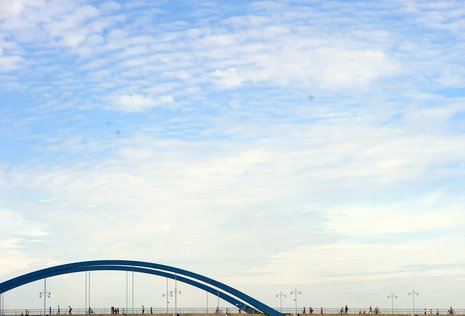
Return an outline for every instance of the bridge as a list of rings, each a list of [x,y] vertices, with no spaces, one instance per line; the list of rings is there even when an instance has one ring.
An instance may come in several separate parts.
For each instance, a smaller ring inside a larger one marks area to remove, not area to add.
[[[124,271],[148,274],[164,277],[188,284],[212,294],[226,301],[236,307],[240,311],[250,314],[265,314],[271,316],[284,316],[281,312],[232,287],[203,275],[175,267],[149,262],[126,260],[94,260],[64,264],[39,270],[22,275],[0,283],[0,296],[5,292],[35,281],[61,275],[81,272],[98,271]],[[47,314],[45,301],[46,293],[46,284],[44,281],[44,315]]]

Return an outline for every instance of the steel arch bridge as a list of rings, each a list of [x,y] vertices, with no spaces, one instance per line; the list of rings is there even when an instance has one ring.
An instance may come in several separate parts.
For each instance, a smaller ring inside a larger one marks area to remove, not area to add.
[[[272,316],[283,316],[284,314],[240,291],[220,282],[200,274],[174,267],[155,263],[127,260],[95,260],[64,264],[39,270],[22,275],[0,283],[0,294],[21,286],[38,280],[60,275],[79,272],[96,271],[130,271],[160,276],[176,280],[193,286],[218,296],[222,299],[243,310],[247,313],[260,313]]]

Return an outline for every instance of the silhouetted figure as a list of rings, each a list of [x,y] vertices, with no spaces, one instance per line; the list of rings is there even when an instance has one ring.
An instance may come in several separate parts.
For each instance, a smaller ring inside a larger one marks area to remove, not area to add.
[[[72,308],[73,307],[69,306],[68,313],[70,316],[72,313]]]

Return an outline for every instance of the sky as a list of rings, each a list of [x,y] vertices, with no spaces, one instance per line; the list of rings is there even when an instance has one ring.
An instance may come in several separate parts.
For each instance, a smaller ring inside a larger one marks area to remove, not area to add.
[[[465,277],[465,7],[462,1],[209,1],[0,0],[0,281],[48,266],[93,259],[131,259],[167,264],[206,275],[237,288],[272,306],[279,306],[278,292],[288,293],[282,305],[294,306],[290,290],[299,289],[298,306],[390,306],[389,293],[396,293],[395,306],[410,308],[412,288],[419,292],[415,305],[422,308],[464,307]],[[123,305],[125,273],[93,273],[93,306],[100,307]],[[51,305],[84,306],[83,275],[50,278]],[[5,293],[5,308],[40,308],[41,281]],[[138,292],[136,304],[163,306],[164,279],[137,276]],[[184,285],[180,306],[203,306],[205,295]]]

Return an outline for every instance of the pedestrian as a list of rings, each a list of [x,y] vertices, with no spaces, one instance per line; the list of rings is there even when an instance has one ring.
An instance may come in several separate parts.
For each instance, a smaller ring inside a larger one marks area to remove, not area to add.
[[[150,314],[153,314],[153,310],[151,306],[150,309]]]
[[[344,310],[346,315],[347,313],[348,315],[348,307],[346,304]]]
[[[372,314],[373,313],[371,304],[369,307],[369,314]]]
[[[142,305],[142,314],[144,314],[145,310],[144,305]]]
[[[58,305],[57,311],[57,315],[60,315],[60,306]]]
[[[51,305],[49,308],[49,315],[51,316],[52,312]]]
[[[306,314],[306,307],[304,305],[303,310],[303,314]]]
[[[73,307],[69,306],[68,313],[70,316],[72,313],[72,308]]]
[[[313,314],[313,310],[314,311],[312,307],[310,305],[309,309],[309,313],[312,314]]]
[[[324,314],[323,307],[320,307],[320,313],[321,315]]]

